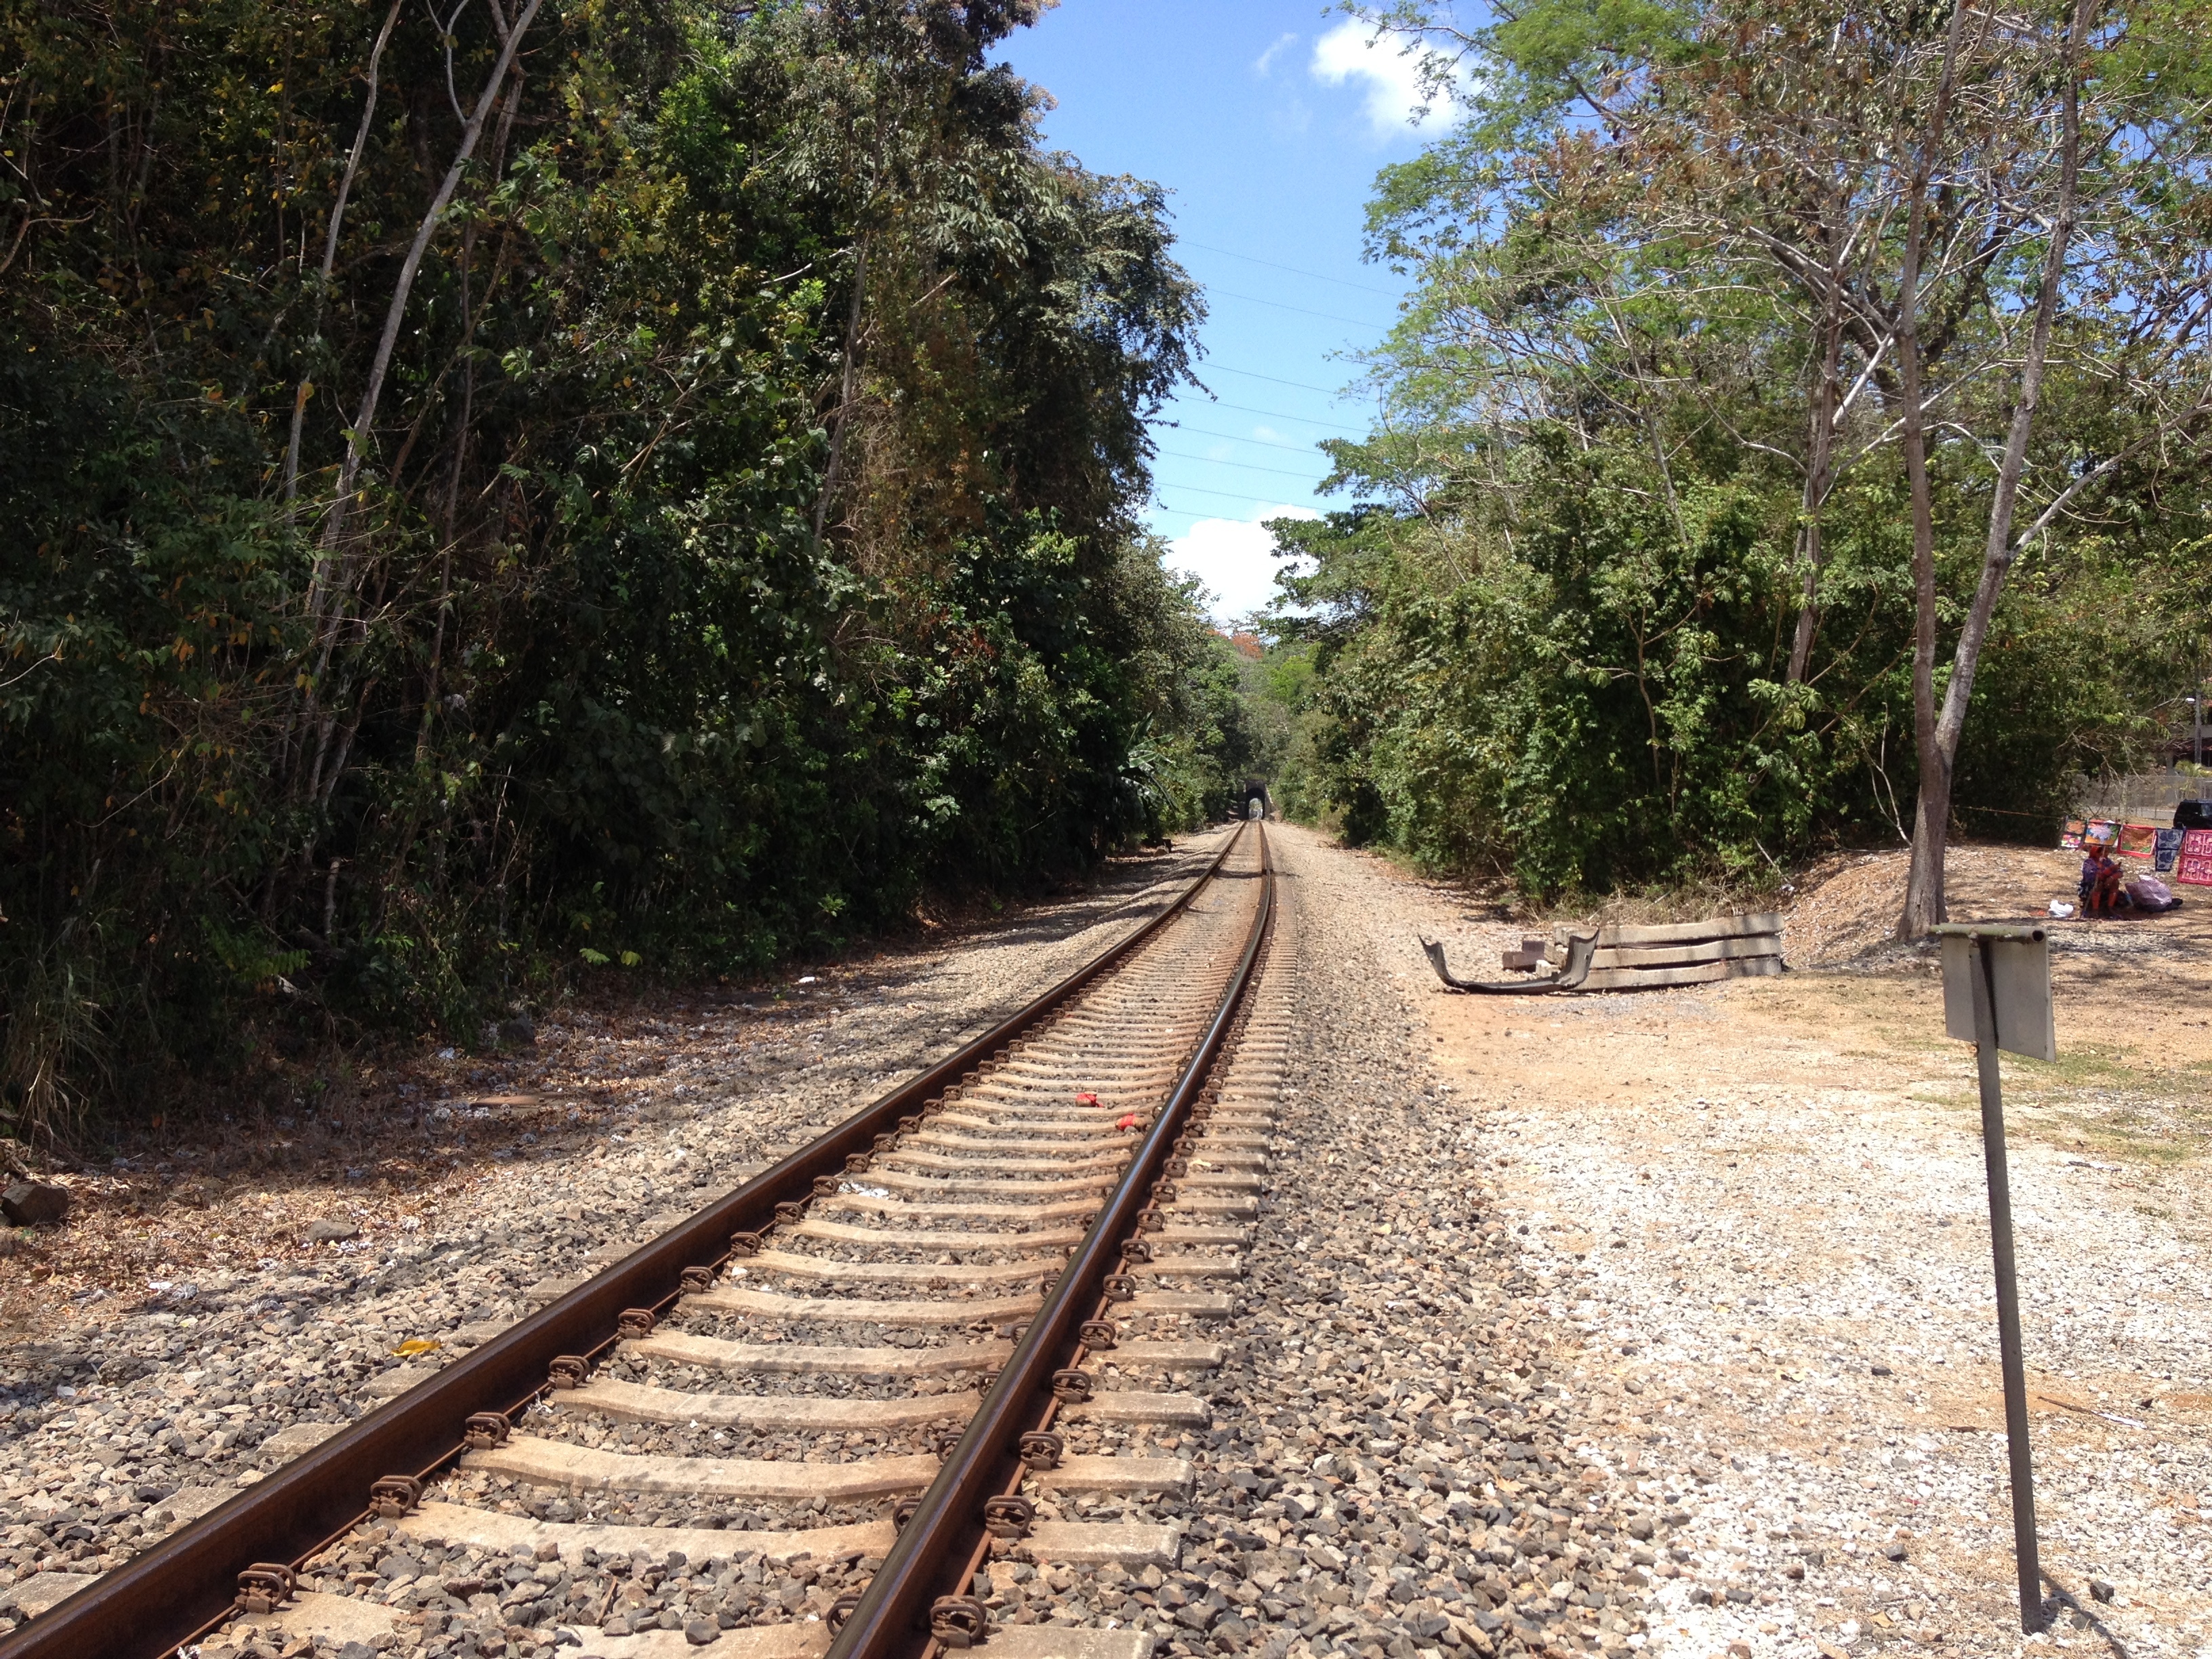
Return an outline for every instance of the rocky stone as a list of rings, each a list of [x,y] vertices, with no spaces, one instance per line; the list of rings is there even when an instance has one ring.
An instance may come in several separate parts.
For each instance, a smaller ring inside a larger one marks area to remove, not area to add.
[[[328,1218],[316,1218],[306,1224],[301,1235],[305,1241],[311,1243],[341,1242],[358,1237],[361,1231],[357,1224],[344,1220]]]
[[[57,1183],[23,1179],[9,1184],[0,1194],[0,1212],[9,1222],[19,1226],[52,1226],[63,1221],[70,1211],[70,1196],[67,1188]]]
[[[436,1374],[436,1367],[426,1365],[404,1364],[382,1371],[372,1376],[361,1385],[360,1393],[374,1399],[389,1399],[396,1397]]]
[[[184,1487],[152,1504],[148,1517],[158,1522],[173,1522],[180,1524],[198,1519],[238,1494],[236,1487],[201,1485]]]

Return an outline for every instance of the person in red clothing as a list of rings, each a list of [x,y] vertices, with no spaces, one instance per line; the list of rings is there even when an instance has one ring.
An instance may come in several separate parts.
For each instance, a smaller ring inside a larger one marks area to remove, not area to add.
[[[2085,855],[2081,866],[2080,895],[2084,917],[2101,915],[2108,918],[2128,902],[2123,890],[2121,868],[2105,843],[2094,840],[2084,842]]]

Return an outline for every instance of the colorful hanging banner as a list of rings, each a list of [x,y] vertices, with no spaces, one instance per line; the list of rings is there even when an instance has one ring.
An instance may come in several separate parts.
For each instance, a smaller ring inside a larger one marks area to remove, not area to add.
[[[2157,830],[2153,855],[2153,868],[2155,872],[2162,874],[2170,873],[2174,870],[2186,831],[2183,830],[2168,828]]]
[[[2120,826],[2116,850],[2121,855],[2136,858],[2148,859],[2153,856],[2157,832],[2154,825],[2130,823]]]
[[[2087,821],[2078,818],[2070,818],[2064,821],[2059,845],[2062,849],[2079,849],[2087,830]]]
[[[2203,886],[2212,886],[2212,829],[2193,829],[2185,830],[2174,873],[2177,882]]]

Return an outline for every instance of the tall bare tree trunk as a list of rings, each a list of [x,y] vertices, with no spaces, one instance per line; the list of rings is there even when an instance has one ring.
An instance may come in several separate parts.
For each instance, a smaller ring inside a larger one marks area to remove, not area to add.
[[[2021,364],[2012,419],[1993,494],[1983,564],[1976,592],[1961,629],[1936,733],[1948,769],[1954,767],[1978,669],[1998,599],[2020,550],[2013,534],[2019,493],[2039,398],[2070,240],[2077,223],[2081,137],[2080,97],[2081,52],[2096,9],[2095,0],[2076,0],[2065,47],[2058,190],[2027,347]]]
[[[319,681],[336,640],[333,589],[332,571],[340,558],[345,516],[365,458],[383,386],[416,274],[436,228],[459,185],[523,39],[543,1],[531,0],[503,36],[501,52],[469,117],[451,164],[420,224],[401,267],[340,468],[319,553],[310,582],[308,612],[320,635],[314,672]]]
[[[361,122],[330,213],[309,333],[311,343],[319,337],[349,197],[371,132],[378,98],[381,55],[396,25],[404,0],[394,0],[372,47],[367,70],[368,85]],[[296,390],[285,463],[283,492],[288,504],[295,498],[305,409],[313,390],[311,380],[304,374]]]
[[[1958,46],[1966,10],[1964,0],[1957,0],[1947,31],[1936,94],[1911,178],[1908,220],[1899,283],[1896,337],[1903,410],[1901,443],[1906,465],[1911,516],[1915,618],[1912,685],[1918,789],[1907,896],[1898,930],[1900,938],[1917,938],[1945,918],[1944,860],[1950,805],[1950,768],[1938,741],[1933,678],[1936,649],[1937,593],[1934,570],[1932,496],[1928,472],[1923,365],[1918,329],[1922,260],[1927,238],[1930,182],[1942,145],[1955,81]]]
[[[443,509],[438,609],[416,752],[418,765],[427,760],[441,691],[443,645],[451,619],[453,559],[458,539],[458,507],[472,420],[475,368],[472,272],[477,228],[473,222],[465,229],[459,269],[461,281],[464,374],[461,410]],[[490,157],[490,174],[495,179],[503,173],[509,140],[524,91],[525,72],[518,66],[509,82]],[[506,26],[495,0],[488,8],[504,40]]]
[[[1821,360],[1811,400],[1808,455],[1798,538],[1799,562],[1803,571],[1803,589],[1784,684],[1797,684],[1805,679],[1820,618],[1819,591],[1823,556],[1820,517],[1832,481],[1834,439],[1840,399],[1838,378],[1843,328],[1841,275],[1836,272],[1826,297],[1822,324]]]
[[[451,614],[453,556],[458,536],[458,512],[459,491],[466,459],[473,402],[475,358],[467,343],[474,338],[471,284],[474,233],[473,225],[465,238],[460,269],[462,322],[466,355],[459,423],[453,447],[447,490],[441,516],[440,575],[436,619],[426,674],[426,684],[416,747],[416,760],[418,766],[427,762],[441,685],[442,648]]]
[[[1983,568],[1957,643],[1940,714],[1933,708],[1933,568],[1920,601],[1923,647],[1917,639],[1915,670],[1916,732],[1926,726],[1922,758],[1922,806],[1916,815],[1911,877],[1899,935],[1916,938],[1945,918],[1943,867],[1956,758],[1982,653],[1998,599],[2019,550],[2012,531],[2069,246],[2078,217],[2081,64],[2097,0],[2075,0],[2063,52],[2058,191],[2027,345],[2022,360],[2011,422],[1991,503]],[[1941,816],[1929,809],[1931,778],[1940,788]],[[1916,520],[1916,585],[1921,568]],[[1924,694],[1921,657],[1928,657]]]
[[[319,339],[347,204],[372,131],[380,84],[380,58],[398,21],[404,0],[394,0],[374,42],[367,67],[368,87],[361,119],[326,223],[325,242],[307,332],[311,349]],[[313,691],[296,691],[277,746],[277,766],[280,775],[296,775],[308,732],[313,726]],[[304,372],[295,389],[281,491],[289,519],[296,499],[306,409],[314,390],[311,376]],[[311,583],[311,616],[314,599]]]

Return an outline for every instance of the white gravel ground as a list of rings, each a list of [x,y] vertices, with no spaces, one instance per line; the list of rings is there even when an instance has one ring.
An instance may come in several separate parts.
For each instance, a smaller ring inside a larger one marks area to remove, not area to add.
[[[1812,976],[1632,995],[1521,1000],[1449,996],[1419,957],[1415,932],[1450,939],[1455,962],[1487,974],[1520,930],[1475,924],[1456,896],[1365,855],[1307,854],[1309,900],[1331,908],[1338,950],[1366,950],[1407,1015],[1407,1033],[1463,1091],[1456,1115],[1476,1141],[1573,1387],[1598,1407],[1589,1451],[1632,1491],[1691,1512],[1663,1563],[1648,1646],[1660,1655],[1856,1653],[1905,1645],[1975,1655],[2110,1650],[2145,1658],[2211,1651],[2212,1365],[2204,1182],[2199,1164],[2085,1154],[2051,1103],[2016,1121],[2011,1160],[2034,1417],[2043,1557],[2058,1628],[2028,1639],[2018,1634],[1984,1181],[1968,1049],[1927,1042],[1891,1058],[1867,1048],[1863,1030],[1775,1029],[1757,1000],[1821,992]]]

